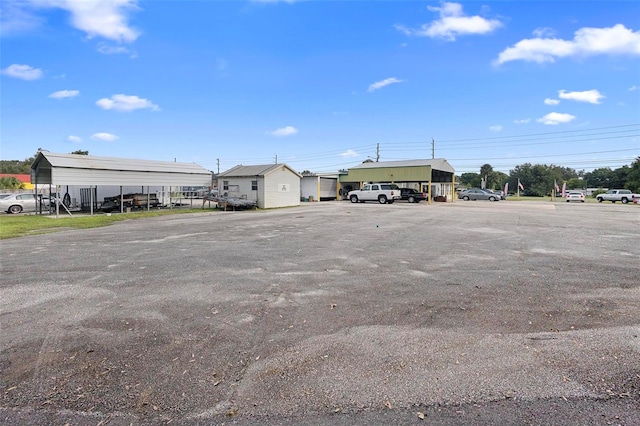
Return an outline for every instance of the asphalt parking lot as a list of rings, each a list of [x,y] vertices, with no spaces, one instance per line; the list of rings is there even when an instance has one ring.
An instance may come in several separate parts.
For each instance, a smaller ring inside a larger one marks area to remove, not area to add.
[[[75,230],[2,241],[0,297],[0,423],[5,424],[410,424],[640,424],[640,206],[613,204],[576,204],[543,202],[489,202],[354,204],[346,202],[306,203],[300,207],[267,211],[211,212],[120,222],[105,228]]]

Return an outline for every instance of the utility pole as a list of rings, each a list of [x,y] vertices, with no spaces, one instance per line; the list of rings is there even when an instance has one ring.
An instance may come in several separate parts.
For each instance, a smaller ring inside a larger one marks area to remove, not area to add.
[[[219,169],[220,171],[220,162],[219,158],[216,159],[217,163],[217,173],[218,175],[220,173]]]
[[[435,157],[435,141],[433,137],[432,138],[432,159],[436,158]]]
[[[379,143],[377,143],[376,152],[376,162],[379,162],[380,154],[380,150]]]
[[[275,164],[278,164],[278,160],[277,155],[276,153],[274,157],[275,161]]]

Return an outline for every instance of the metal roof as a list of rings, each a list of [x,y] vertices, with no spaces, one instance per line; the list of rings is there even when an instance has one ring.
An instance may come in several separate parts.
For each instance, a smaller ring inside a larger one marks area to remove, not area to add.
[[[262,177],[266,175],[272,171],[282,167],[285,167],[295,174],[301,177],[301,175],[286,164],[268,164],[266,165],[251,165],[247,166],[239,165],[217,175],[219,177],[253,177],[258,176]]]
[[[85,155],[52,153],[47,151],[39,151],[31,167],[31,179],[34,184],[77,185],[144,185],[191,186],[207,186],[211,184],[212,172],[195,163],[180,163],[176,162],[100,157]]]
[[[429,166],[434,170],[438,170],[453,173],[455,173],[454,168],[444,159],[417,159],[415,160],[392,161],[376,162],[371,162],[363,163],[349,169],[370,169],[377,168],[400,167],[425,166]]]
[[[164,161],[102,157],[88,155],[68,154],[53,153],[46,151],[40,151],[31,168],[36,168],[44,158],[52,167],[65,168],[122,171],[129,171],[175,173],[202,174],[210,174],[212,173],[196,163],[188,163]]]

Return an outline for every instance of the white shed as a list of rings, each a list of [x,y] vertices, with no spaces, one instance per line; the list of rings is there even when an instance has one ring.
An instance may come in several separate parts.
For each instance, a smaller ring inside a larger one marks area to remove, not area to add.
[[[301,187],[301,191],[300,195],[302,199],[310,201],[319,201],[336,200],[338,197],[338,174],[317,174],[313,173],[309,174],[306,173],[302,175]]]
[[[218,188],[220,195],[256,201],[259,208],[274,208],[300,205],[300,191],[301,175],[285,164],[271,164],[247,166],[239,165],[218,175]]]

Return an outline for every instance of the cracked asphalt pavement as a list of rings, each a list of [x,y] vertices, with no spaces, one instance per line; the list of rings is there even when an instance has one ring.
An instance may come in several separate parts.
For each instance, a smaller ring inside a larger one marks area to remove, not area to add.
[[[36,424],[252,424],[281,425],[420,424],[607,424],[640,425],[640,206],[535,202],[489,202],[354,204],[346,202],[304,203],[301,207],[262,211],[226,212],[216,211],[119,222],[104,228],[73,230],[1,241],[0,324],[0,423],[5,425]]]

